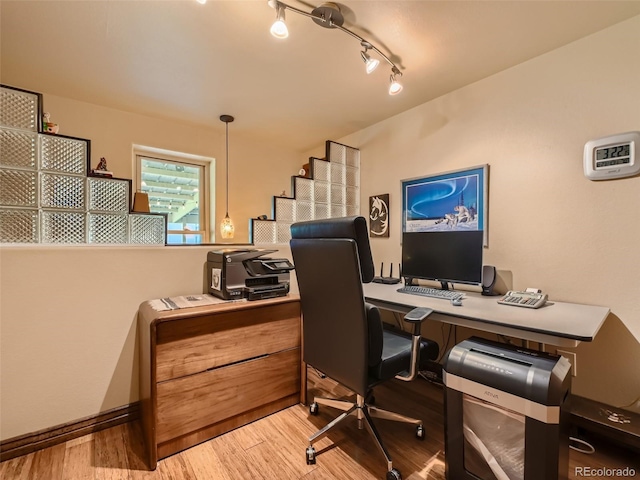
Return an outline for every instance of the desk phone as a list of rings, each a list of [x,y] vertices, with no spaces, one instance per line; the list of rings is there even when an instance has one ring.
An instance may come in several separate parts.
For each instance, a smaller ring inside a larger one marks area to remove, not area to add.
[[[498,300],[499,304],[532,308],[538,308],[544,305],[548,299],[548,295],[540,292],[516,291],[508,291],[502,298]]]

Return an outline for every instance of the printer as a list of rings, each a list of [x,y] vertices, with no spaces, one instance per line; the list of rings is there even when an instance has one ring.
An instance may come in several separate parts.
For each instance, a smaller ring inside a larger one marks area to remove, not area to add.
[[[207,257],[207,284],[209,293],[225,300],[243,299],[256,300],[288,295],[290,280],[290,271],[294,269],[294,265],[287,259],[263,257],[265,255],[276,252],[276,250],[252,249],[220,249],[222,250],[209,251]]]

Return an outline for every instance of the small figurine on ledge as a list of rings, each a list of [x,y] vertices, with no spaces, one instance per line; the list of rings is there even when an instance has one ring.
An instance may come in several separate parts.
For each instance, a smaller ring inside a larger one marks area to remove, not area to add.
[[[43,113],[43,123],[42,128],[44,133],[50,133],[57,134],[59,130],[59,128],[58,124],[57,124],[50,122],[50,115],[48,112],[44,112],[46,113]]]
[[[97,168],[91,170],[91,176],[113,177],[113,173],[107,169],[107,162],[105,157],[101,157],[99,164],[98,164]]]

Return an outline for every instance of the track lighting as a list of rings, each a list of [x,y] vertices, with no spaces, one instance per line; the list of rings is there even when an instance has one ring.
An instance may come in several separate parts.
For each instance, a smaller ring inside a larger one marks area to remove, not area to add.
[[[378,67],[380,60],[371,57],[366,51],[372,50],[385,60],[391,67],[391,84],[389,88],[389,94],[394,95],[398,93],[402,90],[402,86],[397,80],[402,74],[396,65],[382,52],[376,47],[362,37],[343,26],[344,18],[338,5],[334,3],[324,3],[316,8],[311,12],[307,12],[291,6],[279,0],[268,0],[268,5],[276,10],[276,20],[271,28],[271,34],[277,38],[287,38],[288,32],[284,19],[284,14],[285,10],[290,10],[301,15],[311,18],[316,24],[326,28],[334,28],[348,34],[359,41],[364,48],[360,53],[362,59],[365,63],[366,74],[370,74]]]

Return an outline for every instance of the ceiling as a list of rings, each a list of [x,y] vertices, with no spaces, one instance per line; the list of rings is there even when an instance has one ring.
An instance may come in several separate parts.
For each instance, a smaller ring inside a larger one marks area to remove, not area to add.
[[[390,68],[383,62],[371,76],[365,73],[359,41],[338,30],[319,27],[310,19],[287,10],[288,40],[278,40],[268,33],[276,12],[263,0],[209,0],[204,6],[193,0],[0,1],[1,82],[14,86],[142,114],[225,129],[218,118],[222,114],[235,115],[234,131],[260,139],[270,140],[304,152],[330,139],[334,140],[631,17],[640,14],[640,1],[557,1],[547,0],[497,1],[485,0],[463,1],[363,1],[345,0],[339,4],[347,27],[385,52],[401,68],[404,90],[396,96],[388,96]],[[289,0],[290,5],[309,12],[318,4]]]

